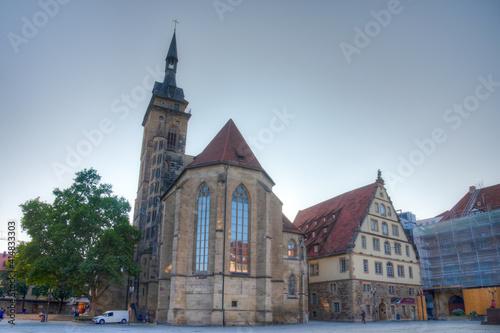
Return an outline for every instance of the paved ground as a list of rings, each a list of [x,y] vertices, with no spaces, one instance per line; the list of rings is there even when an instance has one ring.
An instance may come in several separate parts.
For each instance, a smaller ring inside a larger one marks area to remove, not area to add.
[[[283,332],[292,333],[361,332],[382,332],[386,333],[395,332],[437,332],[441,333],[448,332],[458,333],[473,332],[500,332],[500,326],[488,326],[482,325],[478,322],[449,322],[445,321],[413,322],[385,322],[361,324],[357,323],[338,323],[314,321],[307,324],[243,328],[221,327],[177,327],[158,325],[131,325],[111,324],[99,325],[88,323],[64,322],[54,322],[42,323],[38,321],[26,320],[16,320],[16,326],[11,325],[4,319],[0,324],[0,332],[21,332],[31,333],[35,332],[46,333],[82,333],[105,332],[158,332],[181,333],[262,333],[266,332],[275,333]]]

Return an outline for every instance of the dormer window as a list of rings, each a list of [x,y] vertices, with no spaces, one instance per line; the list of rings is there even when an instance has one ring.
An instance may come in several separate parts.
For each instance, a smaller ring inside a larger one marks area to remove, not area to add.
[[[327,228],[326,226],[323,230],[326,235],[327,232]]]

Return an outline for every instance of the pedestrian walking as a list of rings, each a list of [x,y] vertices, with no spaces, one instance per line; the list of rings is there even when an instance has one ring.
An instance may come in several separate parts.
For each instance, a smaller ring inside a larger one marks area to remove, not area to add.
[[[1,308],[0,309],[0,322],[3,318],[3,316],[5,311],[3,307]]]
[[[361,311],[361,320],[362,320],[361,322],[365,324],[366,324],[365,317],[366,319],[366,313],[363,308]]]

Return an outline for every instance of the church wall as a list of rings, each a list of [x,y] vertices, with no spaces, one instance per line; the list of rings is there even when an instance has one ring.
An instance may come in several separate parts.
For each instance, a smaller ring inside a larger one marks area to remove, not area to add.
[[[279,298],[282,304],[279,310],[281,314],[283,322],[288,323],[306,322],[308,293],[307,274],[307,268],[306,251],[301,246],[304,241],[303,235],[287,232],[283,232],[283,245],[281,249],[283,265],[282,273],[282,281]],[[289,279],[293,274],[296,279],[295,295],[289,295]],[[296,244],[295,251],[295,256],[291,257],[288,256],[288,245],[291,239]]]
[[[273,322],[283,322],[296,323],[300,312],[292,309],[300,304],[300,297],[290,301],[284,306],[283,292],[284,288],[283,275],[300,268],[297,263],[284,265],[282,256],[283,242],[281,203],[274,193],[268,191],[257,181],[258,177],[271,189],[272,183],[260,172],[231,166],[227,172],[227,185],[224,181],[226,170],[224,165],[187,170],[177,182],[177,187],[172,188],[164,199],[164,221],[162,231],[163,242],[161,252],[160,282],[158,302],[158,320],[177,325],[222,325],[223,314],[221,310],[224,302],[226,326],[232,326],[269,324]],[[244,186],[248,195],[249,209],[249,274],[230,273],[229,257],[231,224],[231,203],[234,190],[240,185]],[[206,184],[210,191],[210,214],[209,263],[207,272],[195,272],[195,245],[197,221],[197,205],[198,195],[202,184]],[[226,257],[223,263],[224,231],[224,216],[226,220]],[[225,277],[219,274],[225,264]],[[277,303],[273,298],[275,294],[279,295]],[[227,186],[227,204],[225,204],[226,184]]]

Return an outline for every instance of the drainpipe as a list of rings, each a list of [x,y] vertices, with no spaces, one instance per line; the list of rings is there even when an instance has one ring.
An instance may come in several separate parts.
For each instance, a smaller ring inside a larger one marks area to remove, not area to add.
[[[223,326],[226,326],[225,313],[225,293],[224,289],[225,283],[225,265],[226,243],[226,228],[227,206],[227,178],[229,165],[228,164],[225,170],[225,187],[224,208],[224,221],[223,242],[223,274],[222,279],[223,277],[222,290],[222,301],[223,321]]]

